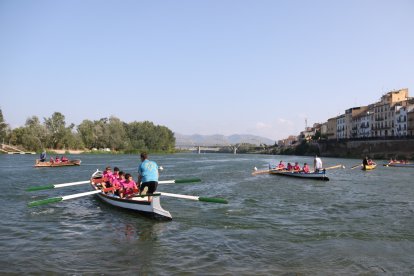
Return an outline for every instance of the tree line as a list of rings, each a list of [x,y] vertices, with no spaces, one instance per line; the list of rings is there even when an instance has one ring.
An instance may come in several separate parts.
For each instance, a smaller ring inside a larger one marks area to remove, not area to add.
[[[175,148],[175,140],[174,133],[165,126],[155,125],[150,121],[125,123],[113,116],[96,120],[83,120],[80,125],[71,124],[67,126],[65,120],[65,116],[59,112],[54,112],[51,117],[43,118],[43,124],[37,116],[33,116],[27,119],[24,126],[13,129],[4,121],[3,115],[0,108],[0,138],[2,142],[14,145],[19,145],[27,150],[34,151],[41,151],[46,148],[53,149],[95,149],[109,148],[114,151],[121,151],[127,153],[143,151],[162,152],[173,152]]]

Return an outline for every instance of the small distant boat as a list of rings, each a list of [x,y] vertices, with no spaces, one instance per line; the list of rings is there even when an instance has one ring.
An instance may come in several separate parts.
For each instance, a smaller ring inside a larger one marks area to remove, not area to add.
[[[391,167],[409,167],[414,168],[414,163],[403,163],[397,162],[393,162],[391,163],[385,164],[382,166]]]
[[[376,168],[377,164],[373,163],[375,164],[367,165],[364,167],[362,164],[361,169],[363,170],[367,170],[365,171],[370,170],[374,170]]]
[[[299,178],[306,179],[320,180],[325,181],[329,181],[329,179],[324,171],[319,172],[315,172],[307,173],[302,172],[282,171],[269,171],[270,174],[286,176]]]
[[[153,218],[167,220],[171,220],[172,218],[170,212],[165,210],[161,207],[160,200],[160,194],[157,196],[153,196],[151,202],[148,201],[148,197],[144,196],[134,196],[130,198],[120,198],[111,194],[106,194],[102,192],[96,194],[101,200],[113,206],[134,211]],[[94,191],[102,190],[100,186],[103,181],[104,183],[103,175],[101,171],[97,171],[92,174],[91,181],[91,186]]]
[[[55,167],[74,166],[78,166],[81,164],[81,160],[78,159],[70,160],[62,162],[51,162],[49,161],[41,162],[40,159],[36,159],[36,161],[34,167]]]

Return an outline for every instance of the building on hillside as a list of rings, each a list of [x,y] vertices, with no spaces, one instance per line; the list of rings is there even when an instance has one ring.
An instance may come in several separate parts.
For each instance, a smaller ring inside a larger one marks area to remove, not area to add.
[[[363,106],[361,107],[356,107],[350,108],[345,111],[345,135],[344,133],[345,137],[343,138],[356,138],[356,134],[354,137],[353,132],[353,118],[364,112],[365,112],[368,110],[368,106]]]
[[[410,136],[414,136],[414,110],[410,110],[412,111],[408,111],[407,116],[407,135]]]
[[[414,98],[409,98],[408,88],[388,92],[381,97],[379,102],[374,103],[367,106],[355,107],[347,109],[344,114],[331,118],[325,124],[316,124],[311,128],[308,127],[300,133],[299,140],[311,140],[314,135],[319,131],[323,137],[327,137],[329,140],[334,139],[338,140],[351,138],[390,137],[395,136],[399,137],[404,136],[414,136],[414,108],[410,107],[414,105]]]
[[[354,138],[367,138],[371,137],[371,130],[373,117],[374,113],[370,107],[368,107],[367,111],[361,113],[355,116],[352,121],[352,126],[351,137]]]
[[[304,140],[308,141],[312,140],[312,138],[315,134],[315,129],[311,127],[306,127],[304,131],[300,132],[300,134],[298,138],[299,142],[302,142]]]
[[[346,132],[347,132],[345,120],[345,114],[343,114],[336,117],[337,123],[337,131],[336,136],[338,140],[347,138],[346,137]]]
[[[337,117],[332,118],[328,119],[327,124],[326,122],[327,130],[326,135],[328,140],[332,140],[337,138]]]
[[[289,138],[283,139],[278,141],[278,146],[284,147],[288,147],[294,145],[297,141],[297,136],[294,136],[292,135],[288,137]]]
[[[327,137],[328,130],[327,129],[327,122],[324,122],[326,123],[322,123],[320,126],[320,129],[321,137]]]
[[[401,137],[410,135],[409,132],[409,127],[408,114],[414,110],[414,106],[412,105],[408,105],[410,106],[395,106],[396,110],[395,114],[394,129],[394,136]]]
[[[408,94],[408,89],[401,89],[393,91],[387,93],[381,97],[380,101],[374,104],[374,117],[372,132],[372,137],[387,137],[394,136],[395,132],[395,113],[401,108],[398,106],[402,106],[406,105],[409,99]]]

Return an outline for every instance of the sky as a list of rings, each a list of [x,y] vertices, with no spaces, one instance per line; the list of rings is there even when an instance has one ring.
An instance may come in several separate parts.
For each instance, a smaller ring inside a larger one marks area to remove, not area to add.
[[[414,96],[414,0],[350,0],[344,1],[308,0],[204,0],[145,1],[135,0],[60,0],[0,0],[0,105],[5,121],[13,128],[23,126],[29,117],[50,118],[55,111],[64,114],[67,124],[80,124],[84,119],[93,120],[114,116],[125,122],[148,121],[167,127],[176,133],[211,135],[252,134],[276,140],[299,134],[306,126],[325,122],[352,107],[367,105],[378,101],[383,94],[395,89],[408,88],[410,96]]]

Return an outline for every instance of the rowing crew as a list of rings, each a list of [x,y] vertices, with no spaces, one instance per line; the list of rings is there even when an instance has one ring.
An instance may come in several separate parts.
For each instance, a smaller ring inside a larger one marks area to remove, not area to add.
[[[121,198],[130,197],[137,193],[144,194],[148,193],[152,194],[156,191],[158,184],[158,179],[159,175],[158,170],[163,168],[158,166],[156,162],[148,160],[148,154],[144,152],[140,155],[141,159],[141,163],[138,168],[138,180],[139,181],[135,182],[131,174],[125,174],[119,170],[119,168],[115,167],[113,172],[111,171],[111,167],[107,167],[103,173],[103,178],[102,187],[104,192],[108,192]],[[151,201],[151,197],[148,195],[148,201]]]
[[[298,162],[294,162],[296,163],[293,165],[290,163],[286,164],[288,165],[286,167],[282,160],[281,159],[277,167],[273,168],[274,169],[279,170],[283,170],[297,172],[310,173],[310,168],[308,164],[306,163],[305,162],[302,168],[300,167]],[[314,171],[317,172],[323,170],[322,167],[322,160],[317,156],[315,156],[314,161]]]
[[[294,162],[296,163],[293,165],[291,163],[287,163],[287,165],[286,167],[282,160],[280,162],[277,167],[273,168],[273,169],[281,171],[290,171],[297,172],[310,173],[310,169],[308,164],[304,162],[304,166],[302,168],[300,167],[298,162]],[[272,169],[271,167],[270,169]]]
[[[114,167],[114,172],[108,165],[103,173],[103,181],[101,184],[104,192],[112,194],[121,198],[129,197],[131,195],[139,192],[138,187],[131,174],[120,171],[118,167]]]

